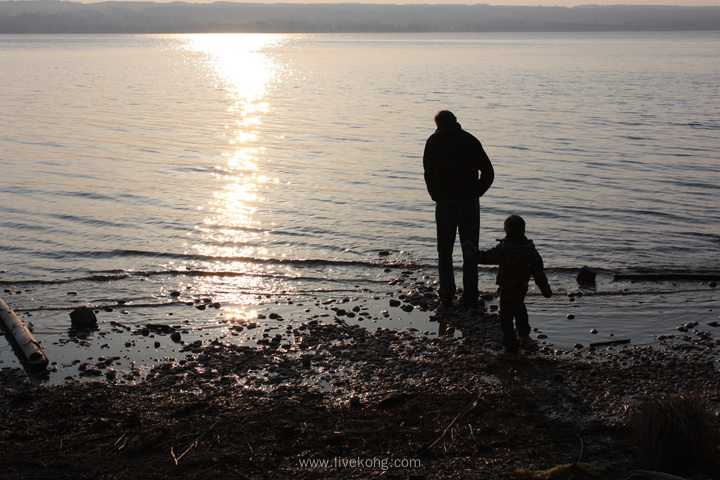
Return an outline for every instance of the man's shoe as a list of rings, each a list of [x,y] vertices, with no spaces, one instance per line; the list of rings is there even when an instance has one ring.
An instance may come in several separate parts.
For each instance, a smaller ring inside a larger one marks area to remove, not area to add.
[[[453,306],[453,297],[440,297],[440,303],[438,308],[438,312],[443,312],[447,311],[452,310]]]
[[[537,349],[537,345],[535,341],[528,336],[522,336],[519,338],[520,348],[527,351],[528,350],[535,350]]]

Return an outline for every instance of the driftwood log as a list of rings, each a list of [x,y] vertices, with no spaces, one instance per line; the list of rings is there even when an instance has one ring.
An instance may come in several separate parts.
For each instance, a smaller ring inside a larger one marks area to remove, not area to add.
[[[636,274],[614,274],[614,280],[617,281],[621,280],[640,281],[699,281],[720,280],[720,273],[705,273],[701,274],[681,273],[658,273],[654,274],[650,273],[645,274],[640,273]]]
[[[617,339],[602,341],[592,343],[588,346],[593,347],[606,346],[615,345],[626,344],[630,343],[631,339],[627,338],[623,339]]]
[[[39,344],[34,338],[28,329],[11,309],[0,298],[0,323],[5,331],[9,341],[19,358],[29,368],[35,370],[41,370],[47,367],[49,361]]]

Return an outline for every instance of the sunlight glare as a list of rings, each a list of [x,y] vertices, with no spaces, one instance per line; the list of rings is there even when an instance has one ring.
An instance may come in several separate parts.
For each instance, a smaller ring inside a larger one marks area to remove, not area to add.
[[[201,241],[195,247],[199,253],[216,260],[209,268],[221,272],[241,273],[243,276],[233,276],[231,282],[238,292],[232,303],[249,304],[247,291],[265,292],[268,286],[263,284],[262,265],[251,261],[267,252],[260,244],[267,231],[254,216],[262,200],[261,191],[264,184],[270,181],[266,175],[260,173],[261,156],[264,151],[261,137],[262,117],[272,108],[266,99],[270,88],[278,82],[282,69],[266,52],[267,48],[283,43],[284,36],[268,34],[200,34],[184,36],[189,50],[201,55],[217,85],[226,91],[230,102],[228,112],[235,116],[234,124],[225,126],[232,131],[229,142],[230,151],[223,155],[224,164],[216,166],[215,175],[223,186],[214,196],[208,206],[209,214],[197,228]],[[218,280],[207,277],[203,281],[212,282]]]

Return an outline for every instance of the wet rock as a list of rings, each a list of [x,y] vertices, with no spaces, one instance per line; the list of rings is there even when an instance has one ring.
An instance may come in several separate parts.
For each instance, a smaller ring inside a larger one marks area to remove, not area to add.
[[[97,327],[97,318],[94,312],[91,308],[87,307],[81,307],[74,310],[70,313],[71,323],[73,327],[80,328],[90,328]]]
[[[591,286],[595,285],[596,281],[596,277],[597,271],[587,266],[583,266],[580,270],[576,278],[577,283],[581,285]]]
[[[301,362],[304,368],[310,368],[312,364],[312,355],[307,354],[302,356],[301,357]]]

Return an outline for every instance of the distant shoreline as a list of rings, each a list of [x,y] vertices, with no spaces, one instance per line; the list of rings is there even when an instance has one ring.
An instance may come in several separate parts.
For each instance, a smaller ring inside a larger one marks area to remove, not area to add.
[[[142,2],[105,2],[88,4],[60,1],[1,1],[0,6],[0,34],[78,34],[125,33],[140,34],[163,33],[385,33],[418,32],[550,32],[677,31],[720,31],[720,7],[642,6],[607,6],[549,7],[476,5],[307,4],[272,4],[219,2],[206,4],[176,2],[168,3]]]

